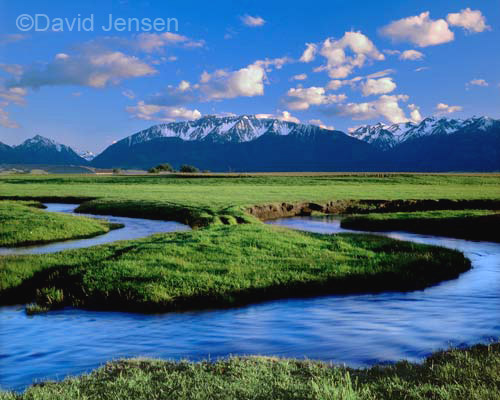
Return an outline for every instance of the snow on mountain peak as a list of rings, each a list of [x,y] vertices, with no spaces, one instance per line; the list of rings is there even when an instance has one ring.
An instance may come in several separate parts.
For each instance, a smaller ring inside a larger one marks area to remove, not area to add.
[[[500,121],[487,117],[472,117],[465,120],[431,116],[424,119],[419,123],[408,122],[399,124],[387,125],[380,123],[373,125],[367,125],[359,127],[351,131],[349,135],[358,139],[374,145],[383,150],[388,150],[404,142],[425,136],[438,135],[449,135],[464,129],[481,130],[487,130],[496,123],[500,123]]]
[[[203,140],[212,140],[216,142],[248,142],[256,139],[266,133],[272,133],[278,135],[288,135],[301,125],[291,122],[268,118],[258,118],[254,115],[230,116],[226,116],[220,117],[212,115],[208,115],[196,120],[181,122],[174,122],[156,125],[135,134],[125,139],[129,146],[162,137],[176,137],[186,141]]]
[[[26,148],[39,147],[43,147],[47,148],[51,147],[55,148],[59,152],[60,152],[67,147],[50,139],[37,134],[33,137],[26,140],[21,144],[15,147]]]

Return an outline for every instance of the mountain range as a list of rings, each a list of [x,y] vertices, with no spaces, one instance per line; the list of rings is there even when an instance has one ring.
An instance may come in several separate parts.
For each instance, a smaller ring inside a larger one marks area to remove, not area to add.
[[[456,119],[431,117],[423,119],[420,123],[385,124],[365,125],[352,130],[347,134],[340,131],[324,129],[318,126],[301,124],[270,118],[258,118],[252,115],[218,117],[209,115],[193,121],[177,122],[156,125],[127,137],[113,144],[96,156],[89,152],[76,152],[71,148],[38,135],[17,146],[11,147],[0,143],[0,163],[88,165],[103,168],[149,168],[160,163],[167,162],[178,168],[182,164],[192,164],[211,171],[422,171],[428,172],[463,171],[500,171],[500,121],[486,117],[474,117],[462,120]]]

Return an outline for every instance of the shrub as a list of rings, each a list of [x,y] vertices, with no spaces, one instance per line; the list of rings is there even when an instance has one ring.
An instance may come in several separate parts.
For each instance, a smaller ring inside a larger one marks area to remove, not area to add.
[[[199,172],[199,169],[196,167],[191,165],[183,164],[180,169],[180,172],[185,173],[194,173]]]
[[[174,168],[168,163],[162,163],[164,164],[160,164],[148,170],[149,173],[169,172],[175,172]]]

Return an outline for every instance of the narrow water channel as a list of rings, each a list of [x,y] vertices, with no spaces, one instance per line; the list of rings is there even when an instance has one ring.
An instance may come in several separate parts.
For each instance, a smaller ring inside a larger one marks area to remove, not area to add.
[[[149,315],[114,312],[101,312],[67,309],[30,317],[24,313],[23,306],[0,307],[0,387],[21,390],[34,381],[45,379],[61,379],[68,375],[89,371],[110,360],[122,357],[145,356],[176,360],[186,358],[195,360],[236,355],[255,354],[327,360],[356,367],[397,361],[403,359],[418,361],[433,351],[455,345],[468,345],[500,338],[500,244],[479,242],[397,232],[383,233],[394,238],[458,249],[471,259],[474,268],[454,280],[445,282],[425,290],[406,293],[390,292],[377,294],[324,296],[315,298],[278,300],[231,309]],[[328,234],[344,232],[337,219],[329,217],[296,217],[269,222],[275,225]],[[153,233],[155,221],[141,220],[140,226]]]

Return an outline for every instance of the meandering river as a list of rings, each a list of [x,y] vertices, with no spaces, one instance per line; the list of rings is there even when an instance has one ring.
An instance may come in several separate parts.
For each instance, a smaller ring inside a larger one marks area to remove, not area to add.
[[[110,360],[122,357],[147,356],[168,359],[187,359],[195,360],[233,355],[255,354],[327,360],[352,366],[366,366],[406,359],[417,361],[436,350],[454,345],[468,345],[500,338],[500,244],[479,242],[397,232],[383,233],[394,238],[458,249],[471,259],[474,268],[456,279],[419,291],[405,293],[393,292],[359,295],[339,295],[272,301],[231,309],[147,315],[118,312],[85,311],[71,308],[30,317],[25,314],[23,306],[0,307],[0,386],[5,389],[20,390],[35,381],[45,379],[61,379],[67,375],[89,371]],[[124,223],[127,227],[86,241],[65,242],[25,250],[30,254],[73,248],[102,243],[114,240],[142,237],[154,233],[188,228],[176,223],[109,217],[112,222]],[[275,225],[328,234],[343,232],[338,219],[331,217],[296,217],[268,222]],[[50,205],[49,211],[73,211],[71,205]],[[126,229],[136,236],[122,236]]]

